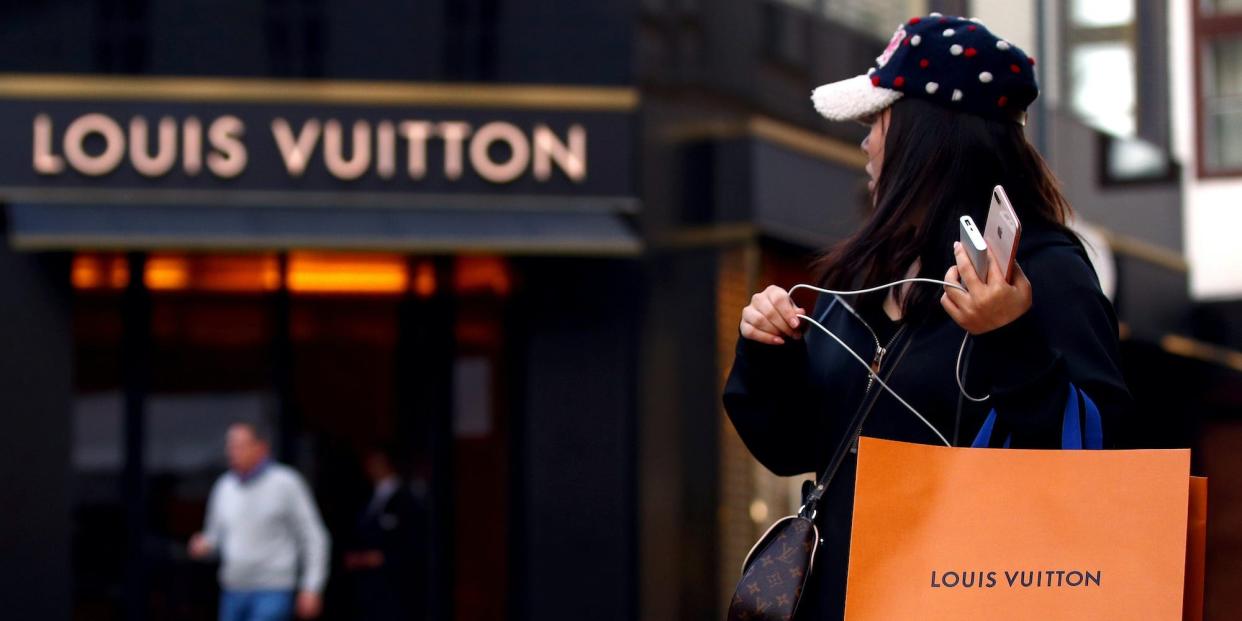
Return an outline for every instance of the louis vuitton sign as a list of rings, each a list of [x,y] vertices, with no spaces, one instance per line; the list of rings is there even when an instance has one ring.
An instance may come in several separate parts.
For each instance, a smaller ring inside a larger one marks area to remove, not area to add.
[[[154,122],[141,114],[122,120],[100,113],[87,113],[70,120],[61,132],[50,114],[38,113],[32,121],[32,166],[37,175],[52,176],[74,173],[94,177],[105,176],[126,165],[144,177],[160,178],[176,170],[189,177],[207,173],[219,178],[234,178],[244,173],[249,160],[249,142],[256,138],[272,140],[287,176],[302,177],[311,165],[320,166],[337,180],[352,181],[369,174],[388,180],[397,176],[399,159],[404,176],[415,181],[426,179],[430,166],[447,180],[460,180],[468,167],[485,181],[502,184],[529,174],[537,181],[548,182],[556,171],[573,184],[587,179],[587,129],[580,123],[570,123],[561,136],[544,122],[527,129],[499,119],[474,127],[466,121],[389,120],[354,119],[347,127],[339,118],[306,118],[297,127],[284,115],[271,118],[266,136],[256,137],[243,120],[231,114],[204,121],[193,115],[180,119],[166,114]],[[428,145],[434,140],[442,142],[438,162],[428,163]]]
[[[414,84],[221,82],[218,90],[185,87],[186,81],[87,79],[86,86],[71,96],[42,82],[42,90],[14,88],[13,76],[0,76],[0,126],[8,139],[0,149],[0,187],[22,191],[84,188],[234,190],[402,193],[507,193],[567,195],[632,195],[632,95],[623,89],[418,86]],[[130,88],[92,90],[85,87],[97,82]],[[167,90],[141,88],[151,82]]]

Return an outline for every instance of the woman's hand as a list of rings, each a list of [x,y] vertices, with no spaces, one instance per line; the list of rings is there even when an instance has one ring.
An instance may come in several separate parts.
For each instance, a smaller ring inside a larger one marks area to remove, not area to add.
[[[946,286],[941,301],[942,306],[953,320],[971,334],[976,336],[1007,325],[1022,316],[1032,306],[1032,291],[1030,282],[1015,262],[1014,283],[1007,283],[990,248],[987,251],[988,273],[986,284],[980,279],[967,253],[959,242],[954,242],[954,251],[956,264],[947,271],[945,278],[946,282],[964,285],[968,291],[964,292],[958,289]]]
[[[780,345],[785,343],[785,338],[801,338],[802,321],[797,318],[797,314],[806,314],[805,310],[796,306],[787,291],[779,287],[773,285],[752,296],[750,304],[743,309],[741,317],[740,332],[744,338],[767,344]]]

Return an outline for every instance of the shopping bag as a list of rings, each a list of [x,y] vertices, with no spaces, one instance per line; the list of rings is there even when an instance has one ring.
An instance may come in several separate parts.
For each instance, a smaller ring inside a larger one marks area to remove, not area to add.
[[[1190,503],[1188,519],[1187,555],[1185,588],[1184,621],[1202,621],[1203,617],[1207,520],[1208,479],[1201,477],[1190,477]]]
[[[1076,451],[949,448],[862,438],[860,442],[845,616],[848,621],[907,619],[1095,619],[1198,619],[1202,609],[1202,549],[1206,508],[1206,481],[1189,478],[1189,450]],[[1065,441],[1093,445],[1099,421],[1080,423],[1083,412],[1066,409]]]

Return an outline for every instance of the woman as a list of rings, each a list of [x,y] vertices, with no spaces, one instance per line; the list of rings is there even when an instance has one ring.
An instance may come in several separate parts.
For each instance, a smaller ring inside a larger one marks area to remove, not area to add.
[[[861,406],[871,408],[861,434],[907,442],[941,443],[935,432],[874,383],[864,367],[832,339],[796,316],[811,315],[866,359],[873,357],[879,375],[956,446],[969,445],[990,410],[998,412],[992,442],[1017,447],[1058,448],[1066,398],[1090,398],[1101,410],[1106,443],[1113,443],[1130,399],[1119,368],[1116,319],[1077,237],[1065,225],[1071,211],[1050,171],[1024,136],[1025,109],[1037,95],[1034,60],[975,21],[932,14],[903,25],[869,74],[817,88],[812,97],[817,109],[830,120],[857,120],[871,126],[864,143],[873,211],[861,230],[829,251],[818,264],[821,287],[852,291],[918,275],[965,286],[966,290],[919,283],[860,296],[820,295],[809,314],[782,287],[767,286],[742,310],[736,358],[723,397],[728,414],[751,453],[776,475],[822,474],[836,447],[858,430],[845,428]],[[816,519],[823,542],[797,613],[799,619],[841,619],[843,612],[856,460],[849,453],[825,493]],[[990,274],[984,283],[957,242],[960,216],[968,214],[979,224],[985,223],[993,187],[1005,187],[1023,226],[1014,279],[1007,283],[989,255]],[[963,391],[953,375],[965,332],[970,334],[961,366]]]

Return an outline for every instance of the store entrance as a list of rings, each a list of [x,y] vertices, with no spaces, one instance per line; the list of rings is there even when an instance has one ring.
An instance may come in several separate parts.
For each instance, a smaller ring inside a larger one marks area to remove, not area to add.
[[[365,603],[378,597],[370,563],[357,563],[360,522],[375,494],[363,462],[380,453],[394,466],[410,499],[403,518],[409,534],[386,556],[403,560],[398,618],[503,619],[508,580],[509,357],[505,326],[514,279],[506,260],[494,257],[414,257],[395,255],[292,252],[244,255],[168,253],[137,254],[77,253],[73,265],[76,398],[74,412],[74,527],[75,619],[214,619],[217,593],[213,565],[190,560],[184,542],[201,527],[209,488],[225,469],[222,438],[230,423],[243,420],[270,429],[275,457],[298,470],[309,484],[333,541],[331,575],[325,595],[325,619],[364,619],[377,613]]]

